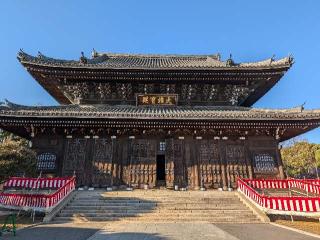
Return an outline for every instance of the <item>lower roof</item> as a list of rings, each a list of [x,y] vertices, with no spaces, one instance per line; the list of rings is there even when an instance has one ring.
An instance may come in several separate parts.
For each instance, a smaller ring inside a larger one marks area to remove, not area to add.
[[[0,105],[0,127],[23,137],[31,138],[33,129],[38,128],[42,131],[46,128],[52,129],[53,133],[65,134],[67,128],[76,129],[104,129],[118,132],[119,129],[133,131],[139,129],[144,131],[144,129],[159,131],[166,130],[179,131],[183,129],[189,131],[216,133],[217,131],[222,132],[226,131],[230,134],[272,135],[281,141],[294,137],[317,127],[320,126],[320,110],[304,110],[303,107],[288,109],[262,109],[232,106],[194,106],[154,107],[119,105],[72,105],[50,106],[25,106],[12,103],[8,101]]]
[[[15,104],[8,101],[0,106],[0,118],[7,116],[15,117],[66,118],[84,118],[115,119],[136,119],[177,120],[253,120],[318,120],[320,123],[320,109],[314,110],[305,110],[301,107],[289,109],[263,109],[243,107],[233,106],[177,106],[173,107],[118,105],[72,105],[50,106],[27,106]]]

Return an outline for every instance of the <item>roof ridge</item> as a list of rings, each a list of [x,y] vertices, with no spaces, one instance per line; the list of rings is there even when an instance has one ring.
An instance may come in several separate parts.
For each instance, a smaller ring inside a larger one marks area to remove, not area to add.
[[[221,53],[211,54],[165,54],[139,53],[125,53],[105,52],[101,52],[99,53],[95,53],[97,57],[98,56],[104,56],[104,55],[112,57],[116,57],[120,56],[125,57],[136,57],[155,58],[170,58],[174,57],[179,58],[206,58],[208,57],[213,58],[217,60],[219,58],[220,54]]]

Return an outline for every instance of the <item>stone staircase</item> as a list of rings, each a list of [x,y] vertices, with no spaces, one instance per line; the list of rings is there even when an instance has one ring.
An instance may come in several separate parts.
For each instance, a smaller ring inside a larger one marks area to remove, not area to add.
[[[260,218],[240,200],[236,192],[208,191],[183,191],[161,190],[147,190],[121,191],[108,192],[96,190],[94,191],[78,191],[74,199],[63,209],[55,216],[54,221],[118,221],[163,222],[195,222],[202,221],[216,223],[225,223],[229,222],[236,223],[257,223],[261,222]]]

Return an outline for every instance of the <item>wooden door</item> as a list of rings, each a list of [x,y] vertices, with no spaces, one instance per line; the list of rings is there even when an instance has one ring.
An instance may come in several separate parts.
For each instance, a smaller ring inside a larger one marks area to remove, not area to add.
[[[245,156],[245,150],[244,145],[237,144],[234,144],[230,145],[226,145],[226,164],[227,186],[230,187],[235,188],[236,186],[237,177],[247,178],[248,177],[248,173],[246,161]]]
[[[94,139],[93,141],[92,164],[93,164],[92,173],[92,181],[93,185],[96,185],[101,187],[108,186],[112,186],[113,184],[113,175],[112,177],[113,169],[113,144],[111,139],[109,138],[101,138],[99,139]]]
[[[65,176],[72,176],[75,171],[77,185],[86,185],[91,184],[89,180],[88,175],[90,175],[90,169],[88,172],[87,163],[87,159],[88,139],[78,138],[74,138],[70,139],[66,139],[65,146],[65,153],[64,157],[62,174]]]
[[[219,152],[218,144],[213,140],[200,140],[199,153],[199,170],[200,186],[203,186],[207,188],[215,188],[222,187],[221,168]]]
[[[150,185],[151,187],[155,186],[156,182],[156,141],[151,139],[132,139],[129,154],[130,154],[129,159],[130,160],[129,167],[129,179],[130,183],[134,186],[139,187],[144,184]]]
[[[167,186],[167,187],[171,187],[171,185],[177,185],[180,187],[186,187],[188,184],[188,179],[185,160],[185,151],[184,140],[176,139],[169,139],[165,141],[167,142],[166,146],[166,168],[168,173],[166,178]]]
[[[166,163],[165,162],[166,186],[168,188],[173,188],[174,186],[174,143],[173,139],[166,139],[165,155],[165,159]]]

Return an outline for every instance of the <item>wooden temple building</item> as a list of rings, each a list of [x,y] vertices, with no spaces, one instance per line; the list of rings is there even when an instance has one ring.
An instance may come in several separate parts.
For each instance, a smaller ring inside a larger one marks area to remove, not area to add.
[[[236,63],[231,57],[223,62],[219,55],[158,55],[114,54],[93,52],[89,59],[82,54],[79,60],[62,60],[47,57],[40,53],[35,57],[20,51],[17,58],[23,66],[42,87],[62,105],[56,106],[23,106],[6,101],[0,105],[0,128],[29,139],[37,154],[37,170],[61,176],[76,174],[78,185],[93,186],[115,186],[150,187],[165,186],[170,189],[176,186],[192,189],[204,188],[234,188],[238,176],[246,178],[285,178],[278,143],[320,126],[320,110],[306,110],[302,107],[281,110],[252,108],[251,106],[275,85],[293,64],[293,57],[288,57],[277,60],[273,58],[258,62]]]

